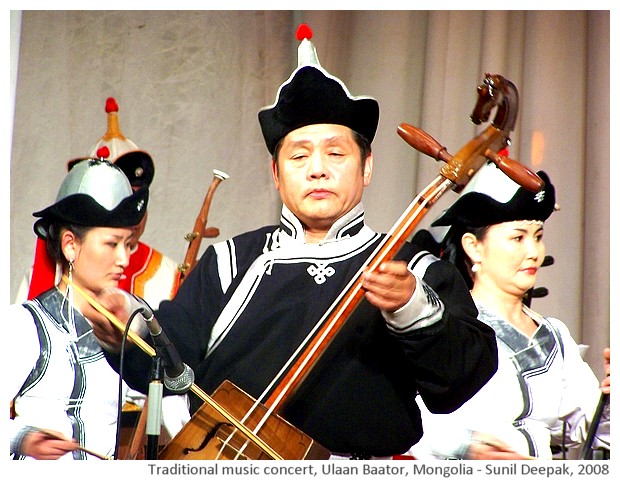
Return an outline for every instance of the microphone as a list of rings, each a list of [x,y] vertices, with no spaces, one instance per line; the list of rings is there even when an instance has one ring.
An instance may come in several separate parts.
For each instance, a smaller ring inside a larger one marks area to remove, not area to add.
[[[185,394],[191,387],[195,378],[193,370],[181,360],[177,350],[164,332],[154,315],[152,310],[144,300],[134,294],[130,294],[140,303],[142,309],[142,313],[145,323],[148,328],[156,350],[163,359],[164,367],[164,384],[168,389],[176,394]]]

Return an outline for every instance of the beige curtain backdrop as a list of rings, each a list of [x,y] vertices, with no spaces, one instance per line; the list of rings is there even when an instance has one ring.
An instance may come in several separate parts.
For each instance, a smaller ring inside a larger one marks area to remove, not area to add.
[[[374,146],[375,174],[364,201],[370,226],[386,232],[418,192],[438,174],[440,164],[414,151],[395,132],[402,121],[426,130],[454,153],[478,132],[469,119],[476,97],[476,88],[486,72],[501,74],[515,82],[520,92],[520,111],[510,155],[537,170],[544,169],[555,183],[560,210],[545,225],[545,242],[556,263],[540,271],[539,284],[549,289],[549,296],[532,301],[534,309],[565,321],[577,341],[591,346],[586,358],[600,377],[602,348],[610,344],[610,16],[607,11],[26,11],[13,17],[12,32],[21,32],[12,43],[16,70],[10,170],[10,301],[15,297],[20,280],[32,262],[35,242],[32,212],[53,203],[69,159],[85,155],[106,130],[105,98],[116,97],[122,133],[153,155],[156,166],[145,241],[180,262],[186,253],[185,234],[191,230],[216,168],[231,176],[217,188],[207,223],[220,229],[219,240],[278,220],[280,204],[270,176],[269,159],[257,122],[258,109],[273,102],[278,88],[296,66],[296,26],[303,21],[312,27],[319,58],[326,69],[346,82],[353,95],[373,95],[381,105],[381,118]],[[449,191],[422,222],[424,227],[457,197]],[[202,250],[213,240],[204,240]]]

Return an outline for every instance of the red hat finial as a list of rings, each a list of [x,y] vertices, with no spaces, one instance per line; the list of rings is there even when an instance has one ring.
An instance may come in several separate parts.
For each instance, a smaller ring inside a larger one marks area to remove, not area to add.
[[[113,97],[109,97],[106,101],[105,108],[106,113],[118,112],[120,110],[116,101]]]
[[[99,148],[96,153],[97,158],[101,158],[105,159],[109,158],[110,152],[109,148],[107,146],[103,146]]]
[[[296,37],[298,41],[302,41],[304,39],[308,39],[309,41],[312,37],[312,30],[307,24],[303,23],[299,25],[296,33]]]

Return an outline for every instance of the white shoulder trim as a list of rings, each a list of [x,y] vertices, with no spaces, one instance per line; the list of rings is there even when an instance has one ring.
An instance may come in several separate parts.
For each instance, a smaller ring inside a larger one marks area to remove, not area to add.
[[[237,268],[236,253],[234,241],[231,239],[226,241],[217,243],[213,245],[216,255],[218,270],[222,291],[225,293],[230,286],[233,278],[237,275]]]

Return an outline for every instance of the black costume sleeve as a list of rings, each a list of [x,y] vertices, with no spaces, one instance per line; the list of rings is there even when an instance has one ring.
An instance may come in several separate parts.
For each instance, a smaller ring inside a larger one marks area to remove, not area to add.
[[[497,348],[494,330],[477,319],[477,310],[464,281],[453,265],[445,261],[437,260],[428,267],[423,279],[438,295],[444,304],[445,310],[441,322],[399,336],[406,356],[415,368],[418,391],[428,408],[434,413],[448,413],[458,408],[478,391],[491,377],[497,369]]]

